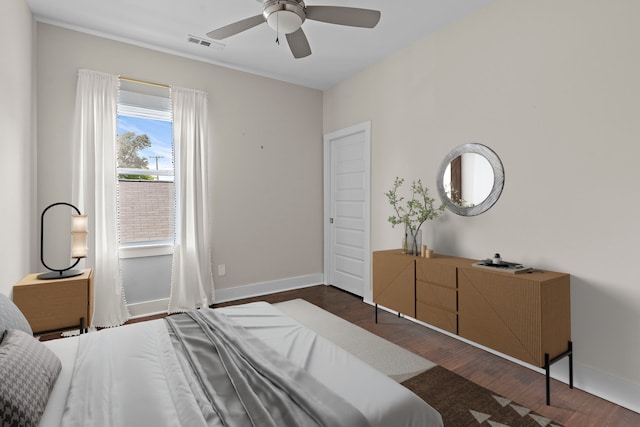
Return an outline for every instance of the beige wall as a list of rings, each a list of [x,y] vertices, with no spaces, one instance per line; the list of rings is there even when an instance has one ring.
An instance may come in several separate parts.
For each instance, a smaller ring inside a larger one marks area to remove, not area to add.
[[[640,288],[636,270],[640,232],[638,186],[640,180],[639,105],[640,95],[639,2],[632,0],[601,1],[597,0],[534,1],[497,0],[476,14],[412,46],[356,76],[333,87],[324,94],[324,133],[371,119],[372,123],[372,250],[399,247],[402,235],[385,220],[392,212],[384,195],[397,175],[410,180],[420,178],[435,192],[435,179],[441,158],[457,144],[475,142],[493,147],[504,163],[506,178],[503,196],[490,211],[477,217],[463,218],[449,213],[426,228],[427,241],[438,252],[481,259],[499,251],[505,259],[572,274],[572,330],[577,364],[576,383],[640,410],[640,334]]]
[[[53,201],[69,199],[71,188],[71,173],[67,166],[70,153],[77,69],[86,68],[151,81],[203,90],[209,94],[209,112],[211,196],[209,200],[213,217],[212,241],[214,264],[226,264],[226,276],[214,278],[218,289],[322,273],[322,223],[322,93],[318,91],[77,32],[38,22],[37,28],[38,164],[38,202],[40,209]]]
[[[35,256],[35,234],[33,230],[36,216],[34,203],[35,199],[34,184],[36,173],[33,167],[35,160],[33,121],[33,93],[32,89],[34,75],[33,64],[33,18],[25,1],[0,1],[0,53],[2,60],[0,67],[0,156],[2,163],[0,174],[2,207],[0,211],[0,234],[2,241],[0,248],[0,259],[2,263],[0,270],[0,293],[10,295],[12,286],[31,270],[31,261]]]

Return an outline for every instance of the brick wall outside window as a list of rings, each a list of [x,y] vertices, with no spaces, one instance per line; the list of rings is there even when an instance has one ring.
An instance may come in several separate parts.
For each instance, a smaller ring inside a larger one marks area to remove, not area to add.
[[[120,243],[142,242],[174,239],[175,221],[175,188],[173,182],[159,181],[137,181],[119,180],[119,223]]]

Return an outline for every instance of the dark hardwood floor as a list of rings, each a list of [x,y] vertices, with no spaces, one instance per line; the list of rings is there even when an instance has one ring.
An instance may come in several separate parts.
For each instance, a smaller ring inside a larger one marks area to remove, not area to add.
[[[640,426],[640,414],[626,409],[578,389],[570,389],[566,384],[553,380],[551,386],[551,406],[546,405],[544,375],[472,346],[461,341],[382,310],[378,314],[378,324],[374,320],[374,308],[363,302],[361,298],[330,286],[319,285],[310,287],[214,305],[218,307],[256,301],[279,302],[297,298],[301,298],[432,361],[494,392],[504,396],[568,427],[625,427]],[[161,315],[135,320],[131,322],[163,317]]]

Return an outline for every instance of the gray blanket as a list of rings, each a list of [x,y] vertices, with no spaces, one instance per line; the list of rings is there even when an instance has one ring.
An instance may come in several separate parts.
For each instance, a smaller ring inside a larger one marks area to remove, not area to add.
[[[368,422],[358,410],[320,383],[303,369],[295,365],[225,316],[210,309],[202,309],[166,318],[167,326],[176,352],[186,374],[190,379],[191,387],[208,424],[212,426],[278,426],[350,426],[354,427],[367,426]]]

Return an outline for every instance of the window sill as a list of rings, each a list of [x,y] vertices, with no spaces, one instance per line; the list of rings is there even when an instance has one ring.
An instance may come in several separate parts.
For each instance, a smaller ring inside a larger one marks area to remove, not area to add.
[[[172,255],[174,251],[174,243],[162,243],[160,244],[151,244],[141,245],[121,246],[119,249],[119,258],[123,259],[159,256],[168,255]]]

